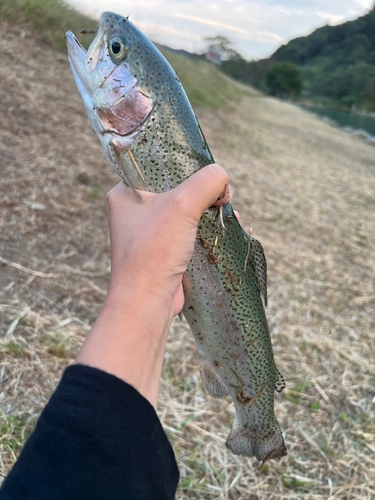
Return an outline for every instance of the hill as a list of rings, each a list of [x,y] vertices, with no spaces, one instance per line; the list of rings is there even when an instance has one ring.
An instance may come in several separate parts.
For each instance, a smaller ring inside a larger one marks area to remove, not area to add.
[[[175,321],[168,339],[158,413],[175,450],[181,474],[177,500],[260,500],[345,498],[371,500],[375,494],[371,480],[375,475],[375,384],[373,364],[375,320],[373,313],[375,302],[373,271],[375,248],[373,240],[375,176],[374,148],[287,103],[279,102],[230,80],[205,62],[188,61],[175,54],[167,54],[193,99],[198,118],[216,160],[228,170],[234,190],[234,208],[241,212],[243,226],[262,242],[268,260],[269,278],[269,304],[267,312],[277,363],[288,384],[284,392],[276,397],[276,412],[288,446],[288,456],[279,462],[270,461],[261,474],[255,461],[233,455],[223,447],[233,418],[233,404],[211,399],[202,389],[193,339],[185,322]],[[0,477],[5,476],[66,366],[72,363],[106,295],[109,264],[105,193],[120,180],[111,170],[89,124],[65,55],[48,35],[19,12],[9,20],[0,19],[0,226]],[[56,24],[53,35],[65,31]]]
[[[348,107],[365,108],[375,110],[375,6],[369,13],[355,20],[336,26],[325,26],[316,30],[310,35],[306,37],[300,37],[281,47],[272,55],[271,59],[278,62],[285,61],[291,62],[301,67],[306,81],[305,92],[311,96],[325,96]]]
[[[258,61],[247,62],[240,58],[236,60],[226,62],[223,66],[223,70],[246,83],[253,85],[267,92],[266,77],[267,73],[276,63],[285,62],[293,63],[301,69],[304,81],[304,96],[323,104],[370,111],[375,111],[375,6],[369,13],[355,20],[347,22],[337,26],[323,26],[307,36],[299,37],[282,46],[269,58]]]

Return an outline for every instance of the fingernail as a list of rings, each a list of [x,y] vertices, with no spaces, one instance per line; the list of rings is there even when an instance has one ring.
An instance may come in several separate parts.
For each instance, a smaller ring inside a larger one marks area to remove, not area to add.
[[[214,206],[220,206],[231,201],[232,193],[232,188],[230,184],[226,184],[225,188],[221,195],[220,196],[215,202],[213,205]]]
[[[226,184],[222,193],[217,200],[218,201],[219,201],[225,198],[229,193],[229,184]]]

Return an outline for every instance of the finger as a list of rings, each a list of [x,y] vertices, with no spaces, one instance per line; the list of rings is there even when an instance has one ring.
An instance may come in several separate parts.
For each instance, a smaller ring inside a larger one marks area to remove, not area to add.
[[[212,164],[203,168],[194,174],[172,191],[172,195],[177,199],[182,209],[193,218],[198,221],[205,210],[214,204],[220,197],[225,195],[226,186],[228,185],[228,175],[218,164]]]
[[[217,207],[225,204],[231,201],[232,196],[233,192],[232,186],[229,184],[227,184],[223,192],[217,200],[212,206],[216,206]]]
[[[164,193],[170,195],[178,201],[182,210],[198,221],[203,212],[209,207],[214,205],[219,206],[224,204],[231,200],[232,189],[228,182],[228,177],[226,172],[217,164],[211,164],[198,171],[169,193]],[[139,204],[139,199],[146,201],[158,195],[145,191],[137,190],[139,198],[135,196],[132,190],[121,181],[107,195],[106,200],[108,213],[120,203],[123,210],[124,205]]]
[[[239,212],[235,210],[234,209],[234,213],[238,221],[240,221],[240,217],[241,219]]]

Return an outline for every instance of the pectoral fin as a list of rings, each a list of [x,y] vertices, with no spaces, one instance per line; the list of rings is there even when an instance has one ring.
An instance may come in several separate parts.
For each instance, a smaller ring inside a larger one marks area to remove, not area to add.
[[[213,368],[203,359],[201,361],[200,370],[204,387],[208,394],[216,398],[223,398],[229,394],[228,388]]]

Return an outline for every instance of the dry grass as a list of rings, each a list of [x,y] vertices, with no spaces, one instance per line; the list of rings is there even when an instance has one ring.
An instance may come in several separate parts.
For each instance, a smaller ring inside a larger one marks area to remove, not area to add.
[[[92,37],[82,36],[79,34],[83,26],[86,29],[96,29],[98,22],[72,9],[62,0],[0,0],[0,19],[5,20],[13,24],[17,24],[20,29],[20,34],[28,32],[33,27],[33,38],[39,42],[45,44],[49,47],[59,50],[65,50],[65,44],[64,35],[66,31],[72,30],[83,45],[87,46],[91,43]]]
[[[375,148],[293,107],[247,90],[240,103],[234,101],[219,110],[197,110],[203,130],[217,160],[228,170],[235,189],[234,207],[241,211],[244,228],[253,227],[253,233],[263,244],[269,262],[269,318],[277,363],[287,382],[287,389],[276,397],[276,411],[288,445],[288,456],[279,462],[270,462],[261,473],[253,460],[234,456],[223,447],[233,415],[232,404],[213,400],[202,391],[193,341],[185,322],[176,321],[172,329],[166,354],[159,415],[175,449],[181,473],[178,499],[280,500],[285,499],[375,499],[375,381],[374,372],[375,330],[374,299]],[[72,361],[105,296],[109,264],[104,194],[118,180],[112,173],[82,111],[82,106],[64,57],[37,44],[31,33],[4,23],[0,25],[0,162],[1,166],[0,225],[0,475],[7,473],[38,415],[56,385],[64,367]],[[233,83],[233,93],[243,94],[245,90]]]

